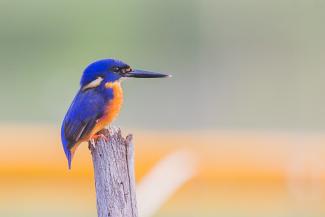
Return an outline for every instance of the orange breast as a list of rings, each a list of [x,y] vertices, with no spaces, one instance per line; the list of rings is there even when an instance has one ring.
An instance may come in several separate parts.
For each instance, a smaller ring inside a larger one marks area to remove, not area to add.
[[[94,128],[89,135],[85,138],[81,140],[73,146],[71,150],[72,156],[73,156],[77,148],[81,142],[87,141],[95,134],[101,130],[113,121],[117,116],[121,108],[123,101],[123,92],[119,81],[116,82],[109,82],[105,84],[106,89],[107,88],[112,88],[113,90],[113,99],[108,102],[104,116],[98,120]]]
[[[115,81],[117,82],[109,82],[105,84],[106,89],[107,88],[112,88],[113,90],[113,99],[108,102],[104,116],[100,119],[98,121],[90,136],[94,135],[95,134],[113,121],[117,116],[121,108],[123,101],[123,92],[119,81]]]

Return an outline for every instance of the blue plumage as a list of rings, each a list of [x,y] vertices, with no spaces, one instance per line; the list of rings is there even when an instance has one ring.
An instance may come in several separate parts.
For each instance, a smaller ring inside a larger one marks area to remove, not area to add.
[[[101,118],[103,115],[108,102],[113,98],[113,91],[109,88],[105,88],[105,83],[116,81],[122,77],[116,73],[108,73],[112,67],[124,67],[128,65],[121,61],[112,59],[104,59],[95,62],[87,66],[83,73],[80,83],[81,87],[74,99],[63,121],[61,131],[61,138],[63,146],[68,162],[69,168],[71,168],[72,155],[71,150],[72,147],[81,140],[87,138],[94,127],[97,120]],[[98,87],[86,90],[82,90],[83,87],[98,78],[102,76],[103,80]]]
[[[70,150],[76,143],[81,140],[88,136],[88,135],[94,127],[98,119],[103,116],[104,110],[109,99],[114,97],[113,96],[112,90],[107,90],[107,94],[103,94],[95,89],[92,89],[84,92],[79,91],[71,105],[67,113],[62,125],[61,135],[64,149],[66,156],[68,160],[69,168],[71,167],[71,162],[72,158]]]
[[[119,60],[111,59],[105,59],[94,62],[89,65],[88,65],[84,72],[79,85],[83,86],[89,83],[95,79],[100,76],[105,77],[105,80],[110,82],[115,81],[121,78],[121,77],[122,76],[117,73],[107,73],[108,71],[114,67],[128,67],[128,65],[123,62]]]
[[[139,70],[133,70],[125,63],[119,60],[113,59],[103,59],[90,64],[84,71],[80,81],[80,88],[67,112],[62,124],[61,133],[61,138],[64,151],[68,160],[69,169],[71,167],[71,163],[74,151],[78,144],[83,141],[87,141],[105,125],[109,123],[117,114],[121,104],[122,92],[119,80],[123,77],[154,78],[163,77],[167,77],[167,75]],[[114,114],[114,117],[110,117],[109,114]]]

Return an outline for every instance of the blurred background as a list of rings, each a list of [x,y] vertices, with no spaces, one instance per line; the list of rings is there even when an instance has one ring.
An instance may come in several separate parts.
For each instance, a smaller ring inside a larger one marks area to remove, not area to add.
[[[141,190],[138,195],[140,210],[148,209],[142,195],[150,181],[157,188],[151,189],[151,199],[159,204],[146,216],[165,217],[217,216],[234,217],[258,216],[281,217],[316,217],[325,215],[325,134],[325,102],[323,98],[325,74],[325,3],[320,0],[281,0],[269,1],[247,0],[232,1],[220,0],[176,0],[152,1],[148,0],[126,1],[0,0],[0,166],[0,216],[17,217],[59,216],[80,217],[96,216],[96,203],[91,159],[86,143],[80,147],[75,157],[72,170],[68,171],[60,140],[60,124],[78,88],[82,70],[91,62],[97,59],[112,57],[123,60],[135,68],[171,73],[174,78],[149,80],[134,79],[124,82],[125,103],[119,117],[114,124],[122,128],[124,134],[133,133],[136,147],[136,177]],[[159,190],[164,178],[172,180],[169,193],[163,199]],[[166,169],[170,173],[162,173],[160,163],[176,162],[179,167]],[[153,171],[160,171],[162,177],[159,182],[149,178]]]

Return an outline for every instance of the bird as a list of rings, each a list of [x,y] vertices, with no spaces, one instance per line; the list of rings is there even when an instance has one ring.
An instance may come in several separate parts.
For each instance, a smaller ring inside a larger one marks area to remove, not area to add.
[[[100,134],[100,131],[112,122],[118,115],[123,102],[123,91],[120,82],[126,78],[157,78],[170,77],[170,75],[136,69],[132,69],[129,65],[120,60],[110,58],[108,59],[103,59],[90,63],[83,72],[80,82],[80,87],[69,108],[63,120],[61,128],[61,139],[63,147],[68,163],[68,168],[71,169],[72,158],[73,158],[76,150],[81,143],[94,139],[103,138],[107,140],[106,136]]]

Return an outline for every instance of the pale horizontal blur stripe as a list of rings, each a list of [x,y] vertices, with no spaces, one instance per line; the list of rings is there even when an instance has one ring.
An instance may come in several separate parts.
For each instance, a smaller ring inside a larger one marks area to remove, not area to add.
[[[313,167],[313,163],[325,158],[325,136],[320,133],[295,133],[252,131],[161,131],[158,132],[124,129],[122,134],[126,135],[131,131],[134,135],[134,140],[136,147],[136,155],[137,175],[142,177],[147,170],[164,155],[182,147],[192,150],[200,160],[200,173],[202,177],[208,180],[243,177],[255,179],[262,178],[285,178],[288,169],[296,163],[303,164],[306,169]],[[92,169],[91,159],[86,143],[82,144],[76,154],[71,171],[67,171],[67,166],[60,139],[60,131],[58,127],[51,125],[12,125],[0,125],[1,151],[0,156],[0,170],[2,175],[11,176],[64,176],[92,175]],[[325,175],[323,169],[320,174]]]
[[[177,191],[158,212],[157,216],[196,216],[200,215],[209,216],[225,213],[229,216],[262,216],[266,212],[273,216],[289,216],[293,213],[305,212],[313,216],[323,216],[325,212],[324,204],[325,200],[325,169],[322,162],[325,157],[325,135],[313,133],[299,133],[244,131],[158,131],[146,131],[131,129],[123,129],[124,136],[129,132],[134,133],[136,171],[137,181],[141,179],[158,162],[169,154],[177,150],[184,148],[193,153],[198,160],[198,174]],[[82,145],[78,151],[74,160],[72,170],[68,171],[65,157],[61,146],[58,127],[49,125],[9,125],[0,126],[1,149],[0,158],[0,216],[43,216],[50,212],[55,216],[92,216],[96,214],[95,194],[91,158],[86,144]]]

